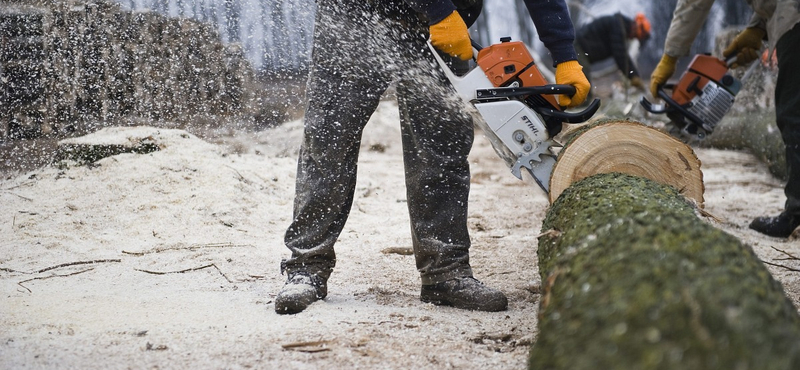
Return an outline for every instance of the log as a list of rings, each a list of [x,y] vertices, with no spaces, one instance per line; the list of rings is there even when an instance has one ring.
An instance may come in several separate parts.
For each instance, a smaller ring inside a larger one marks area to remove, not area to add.
[[[707,136],[704,140],[698,142],[698,146],[729,150],[746,150],[766,164],[771,174],[781,180],[786,180],[788,176],[785,153],[785,147],[782,137],[775,120],[775,108],[772,107],[758,112],[751,112],[728,115],[719,123],[712,134]]]
[[[549,199],[552,204],[560,194],[574,182],[595,174],[616,172],[645,177],[677,188],[687,197],[694,200],[702,208],[704,188],[700,161],[690,147],[667,134],[633,121],[608,119],[596,122],[582,127],[573,132],[566,132],[565,149],[561,151],[551,174]]]
[[[69,166],[69,162],[78,165],[83,165],[96,162],[104,158],[124,153],[145,154],[157,152],[167,145],[161,141],[161,136],[173,130],[160,130],[152,127],[139,126],[135,127],[111,127],[102,129],[97,132],[84,136],[60,140],[53,156],[52,163],[59,167]]]
[[[774,279],[749,246],[698,218],[695,206],[674,187],[641,177],[617,173],[603,173],[584,178],[565,189],[546,214],[539,240],[538,259],[543,291],[540,301],[538,337],[530,352],[529,369],[796,369],[800,368],[800,317],[779,283]]]

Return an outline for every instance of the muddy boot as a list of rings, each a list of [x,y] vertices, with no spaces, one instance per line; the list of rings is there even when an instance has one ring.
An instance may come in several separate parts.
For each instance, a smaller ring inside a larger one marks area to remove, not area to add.
[[[463,277],[432,284],[434,285],[423,285],[420,297],[423,302],[449,306],[461,309],[485,311],[492,312],[507,310],[507,298],[501,291],[489,287],[472,277]]]
[[[294,314],[302,311],[315,301],[325,298],[327,294],[327,288],[326,281],[322,278],[316,275],[310,275],[304,272],[289,274],[289,278],[284,286],[275,299],[275,311],[279,314]]]
[[[764,234],[775,237],[788,238],[792,233],[800,224],[800,215],[794,215],[784,212],[775,217],[759,217],[753,220],[749,226],[752,229]]]

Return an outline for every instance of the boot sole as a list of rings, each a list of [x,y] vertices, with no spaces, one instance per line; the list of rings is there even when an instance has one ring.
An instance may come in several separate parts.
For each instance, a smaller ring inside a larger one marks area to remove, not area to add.
[[[497,312],[507,310],[507,299],[498,299],[483,303],[475,303],[471,302],[467,303],[450,301],[450,300],[436,298],[425,295],[421,295],[420,300],[425,303],[430,303],[439,306],[447,306],[467,310],[490,312]]]

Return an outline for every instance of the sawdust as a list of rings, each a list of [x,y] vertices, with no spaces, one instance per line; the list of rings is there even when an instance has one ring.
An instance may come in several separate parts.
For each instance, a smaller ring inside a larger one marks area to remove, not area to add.
[[[337,245],[338,265],[329,283],[329,297],[296,316],[275,315],[272,303],[285,278],[279,274],[279,260],[288,254],[281,240],[291,217],[296,152],[302,130],[300,121],[257,133],[237,133],[213,144],[176,130],[135,128],[163,143],[163,150],[147,154],[123,154],[100,160],[97,165],[60,169],[48,166],[0,179],[0,285],[3,298],[0,308],[0,368],[263,368],[304,369],[329,368],[508,369],[525,367],[529,345],[535,340],[539,284],[535,243],[548,200],[533,182],[516,180],[482,137],[477,137],[471,157],[473,179],[469,221],[473,239],[472,264],[478,278],[508,293],[510,304],[507,313],[479,313],[432,306],[419,301],[419,280],[412,257],[404,252],[410,245],[397,112],[393,103],[383,102],[364,133],[354,209]],[[704,168],[706,211],[722,220],[716,225],[752,245],[762,260],[800,269],[800,260],[782,260],[787,254],[800,255],[800,243],[764,237],[746,228],[754,216],[778,214],[783,206],[782,186],[748,153],[703,149],[697,151]],[[768,266],[797,306],[800,302],[800,274],[778,266]],[[117,130],[114,135],[131,135],[131,130]]]

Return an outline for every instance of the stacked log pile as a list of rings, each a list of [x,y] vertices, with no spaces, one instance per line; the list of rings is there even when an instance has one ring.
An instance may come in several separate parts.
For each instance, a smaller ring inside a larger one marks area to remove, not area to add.
[[[254,72],[238,44],[223,45],[213,25],[182,18],[169,18],[153,12],[134,12],[122,10],[117,4],[101,0],[19,0],[0,2],[0,77],[4,82],[0,91],[0,100],[4,108],[0,114],[0,137],[20,138],[52,133],[85,132],[126,119],[170,122],[177,127],[197,117],[239,116],[252,117],[257,114],[257,91]]]

